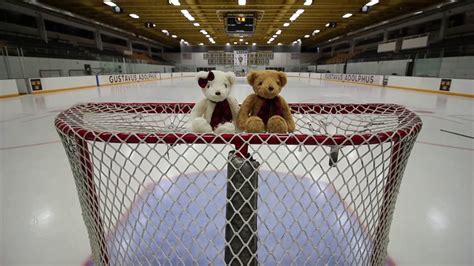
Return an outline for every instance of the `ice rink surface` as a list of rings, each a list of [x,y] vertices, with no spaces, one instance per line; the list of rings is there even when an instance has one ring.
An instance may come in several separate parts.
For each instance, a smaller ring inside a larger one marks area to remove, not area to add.
[[[54,117],[61,111],[76,103],[95,102],[194,102],[203,96],[193,77],[180,79],[158,81],[26,96],[0,100],[0,265],[82,265],[91,253],[73,178],[64,150],[53,125]],[[390,235],[389,254],[397,265],[474,265],[474,153],[474,100],[467,98],[317,80],[291,78],[282,94],[290,103],[394,103],[401,104],[416,112],[423,120],[424,126],[409,160],[398,198]],[[239,78],[233,93],[241,102],[251,90],[243,78]]]

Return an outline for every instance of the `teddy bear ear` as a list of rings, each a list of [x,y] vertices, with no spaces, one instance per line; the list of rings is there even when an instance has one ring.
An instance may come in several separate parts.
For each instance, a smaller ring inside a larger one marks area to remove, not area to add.
[[[236,78],[236,74],[235,76],[234,72],[226,72],[226,76],[229,81],[231,85],[232,86],[235,82]]]
[[[248,84],[253,86],[253,84],[255,80],[258,76],[258,73],[254,71],[251,71],[247,76],[247,78]]]
[[[198,72],[196,75],[196,79],[197,81],[202,78],[207,78],[208,72],[202,71]]]
[[[278,72],[278,76],[280,81],[281,87],[284,87],[287,83],[287,77],[286,73],[282,72]]]

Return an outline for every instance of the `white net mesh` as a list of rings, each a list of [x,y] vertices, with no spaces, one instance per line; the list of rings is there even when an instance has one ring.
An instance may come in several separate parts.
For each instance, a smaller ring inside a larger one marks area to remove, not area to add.
[[[75,106],[59,114],[55,123],[71,164],[88,233],[95,263],[117,265],[323,265],[379,265],[384,263],[391,219],[398,190],[408,157],[421,127],[421,121],[418,116],[401,106],[382,104],[353,105],[335,104],[291,104],[297,127],[294,134],[196,134],[183,132],[193,104],[144,104],[98,103]]]

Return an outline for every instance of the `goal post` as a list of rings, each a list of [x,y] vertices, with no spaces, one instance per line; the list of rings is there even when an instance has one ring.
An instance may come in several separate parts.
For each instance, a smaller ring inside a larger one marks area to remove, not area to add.
[[[389,231],[398,192],[409,155],[422,126],[421,118],[401,105],[389,104],[289,104],[296,122],[296,132],[289,134],[198,134],[186,132],[186,127],[193,104],[183,103],[90,103],[73,106],[58,115],[55,124],[71,166],[95,263],[99,265],[131,265],[150,264],[247,265],[268,264],[272,265],[307,264],[381,265],[386,260]]]

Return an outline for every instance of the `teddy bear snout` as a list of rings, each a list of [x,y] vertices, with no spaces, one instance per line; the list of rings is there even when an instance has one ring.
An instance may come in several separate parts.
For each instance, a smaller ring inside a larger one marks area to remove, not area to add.
[[[274,89],[274,88],[270,86],[268,89],[270,90],[268,91],[273,91]]]
[[[218,91],[214,93],[216,94],[214,95],[220,96],[221,94],[222,93]]]

